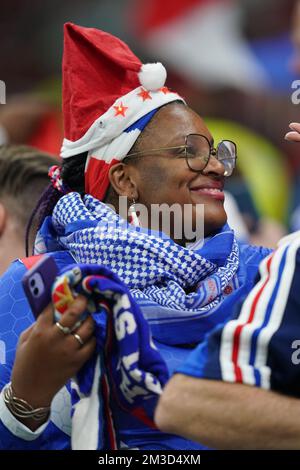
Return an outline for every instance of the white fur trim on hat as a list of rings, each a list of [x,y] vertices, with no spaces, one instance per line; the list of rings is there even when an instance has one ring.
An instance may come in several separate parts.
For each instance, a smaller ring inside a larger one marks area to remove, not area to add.
[[[97,118],[85,134],[81,138],[76,141],[71,141],[65,138],[61,150],[61,157],[66,158],[103,146],[115,139],[126,129],[149,112],[175,100],[180,100],[185,103],[184,99],[176,93],[166,89],[160,89],[151,93],[150,99],[144,100],[141,94],[141,87],[139,87],[117,99],[113,105],[102,115]],[[124,108],[124,112],[125,116],[116,112],[121,104]]]
[[[151,91],[155,91],[163,87],[165,83],[167,77],[167,73],[165,68],[162,64],[158,62],[159,63],[153,63],[143,64],[139,73],[138,74],[141,85],[147,90]]]

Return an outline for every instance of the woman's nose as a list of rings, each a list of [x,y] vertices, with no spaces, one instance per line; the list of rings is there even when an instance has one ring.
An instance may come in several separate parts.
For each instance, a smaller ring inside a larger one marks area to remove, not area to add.
[[[212,173],[219,176],[224,176],[225,170],[223,163],[221,163],[213,153],[210,156],[209,162],[208,163],[204,170],[201,172],[204,174],[208,174]]]

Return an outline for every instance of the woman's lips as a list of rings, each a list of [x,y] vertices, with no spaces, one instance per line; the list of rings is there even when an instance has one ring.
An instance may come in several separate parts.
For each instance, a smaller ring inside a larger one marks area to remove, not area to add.
[[[200,196],[207,196],[220,201],[224,201],[225,196],[223,190],[215,188],[190,188],[191,192]]]

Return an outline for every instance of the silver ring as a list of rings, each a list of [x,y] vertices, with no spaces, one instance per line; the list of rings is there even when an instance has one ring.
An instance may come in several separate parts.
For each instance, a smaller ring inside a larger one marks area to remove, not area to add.
[[[63,326],[58,322],[55,323],[55,324],[63,334],[67,335],[71,333],[71,329],[68,327]]]
[[[74,337],[80,344],[82,347],[84,344],[84,343],[81,337],[76,333],[72,333],[72,334]]]

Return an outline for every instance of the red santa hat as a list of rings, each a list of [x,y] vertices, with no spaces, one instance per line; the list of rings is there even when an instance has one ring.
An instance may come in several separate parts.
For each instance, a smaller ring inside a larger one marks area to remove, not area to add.
[[[87,28],[68,23],[65,25],[63,67],[63,105],[65,136],[61,151],[62,158],[67,158],[88,151],[86,170],[86,191],[100,199],[104,197],[108,184],[108,171],[111,166],[124,158],[155,111],[163,105],[176,100],[184,101],[178,94],[170,91],[165,85],[167,75],[164,66],[159,63],[143,65],[124,42],[108,33],[92,28]]]

